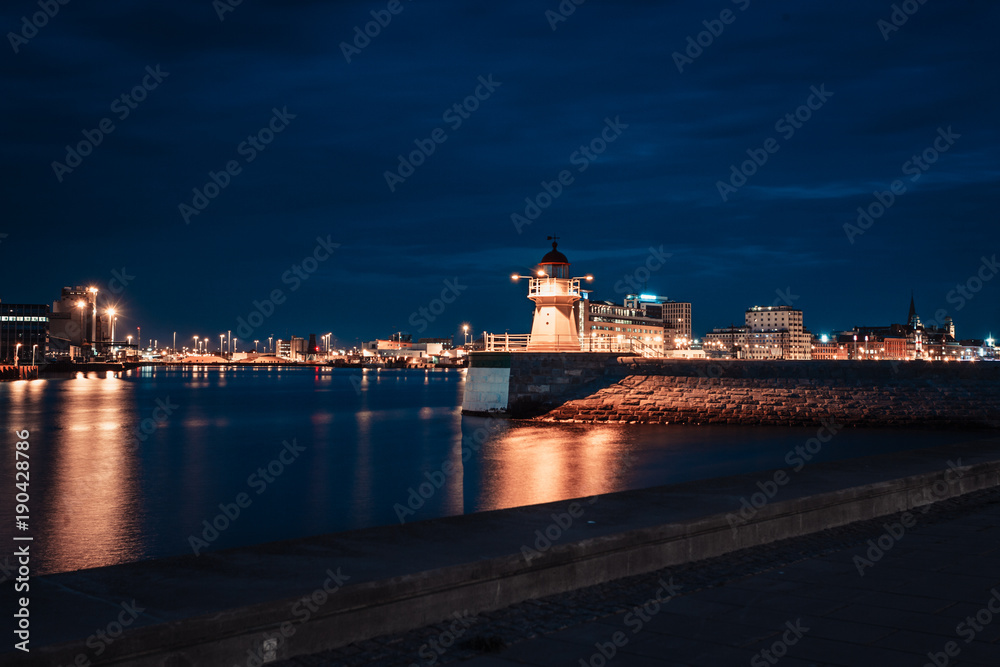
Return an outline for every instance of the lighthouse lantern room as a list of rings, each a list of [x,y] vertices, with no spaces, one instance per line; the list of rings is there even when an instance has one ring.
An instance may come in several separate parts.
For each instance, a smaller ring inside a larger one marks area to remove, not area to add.
[[[581,299],[580,278],[570,278],[570,264],[565,255],[557,250],[557,243],[553,239],[552,250],[544,256],[535,271],[535,275],[530,276],[528,298],[535,303],[535,308],[531,332],[527,346],[528,351],[577,352],[581,350],[573,306]],[[584,280],[592,281],[592,276],[587,275]],[[515,280],[523,276],[512,276]]]

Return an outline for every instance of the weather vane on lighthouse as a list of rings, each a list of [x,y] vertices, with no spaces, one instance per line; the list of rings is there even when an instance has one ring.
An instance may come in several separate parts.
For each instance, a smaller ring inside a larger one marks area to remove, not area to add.
[[[529,299],[535,303],[535,309],[530,337],[527,346],[528,351],[578,352],[581,348],[574,313],[574,305],[581,299],[580,280],[593,281],[593,276],[570,277],[569,269],[570,264],[565,255],[557,250],[557,236],[548,236],[552,242],[552,250],[543,257],[532,276],[511,275],[514,282],[523,277],[529,280]]]

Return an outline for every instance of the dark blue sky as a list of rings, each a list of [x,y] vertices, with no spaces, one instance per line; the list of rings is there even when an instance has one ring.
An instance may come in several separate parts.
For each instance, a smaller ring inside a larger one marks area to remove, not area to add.
[[[991,262],[997,247],[999,5],[984,0],[928,1],[893,31],[889,2],[586,2],[551,28],[558,1],[523,3],[401,2],[392,16],[387,3],[244,1],[220,19],[212,1],[68,3],[36,33],[21,20],[40,11],[35,1],[11,0],[0,11],[5,38],[0,64],[2,84],[0,298],[8,302],[52,302],[63,285],[96,284],[109,296],[115,271],[131,276],[119,294],[120,326],[136,326],[164,341],[231,330],[276,289],[284,299],[249,338],[332,332],[347,344],[401,330],[420,336],[450,336],[466,321],[476,330],[528,332],[531,310],[524,285],[511,285],[508,275],[537,263],[555,233],[576,274],[593,273],[595,298],[619,299],[623,277],[636,276],[660,246],[669,257],[647,278],[646,291],[693,302],[695,334],[741,320],[745,307],[792,300],[814,332],[904,320],[912,287],[924,320],[945,312],[955,318],[960,339],[1000,330],[1000,281]],[[511,222],[564,169],[567,185],[529,226]],[[196,204],[194,193],[232,161],[234,176],[196,216],[179,208]],[[898,178],[896,199],[867,229],[844,230]],[[372,20],[372,10],[392,19],[347,61],[342,45]],[[718,184],[751,156],[765,162],[723,201]],[[317,237],[339,245],[303,280],[290,271],[318,248]],[[102,141],[68,173],[66,147],[85,140],[84,129]],[[435,149],[411,175],[398,160],[416,150],[415,139]],[[242,143],[270,124],[280,130],[266,146]],[[686,63],[674,56],[711,27]],[[141,103],[119,99],[145,80]],[[471,112],[448,111],[479,91]],[[909,162],[929,149],[933,164]],[[106,117],[114,131],[94,133]]]

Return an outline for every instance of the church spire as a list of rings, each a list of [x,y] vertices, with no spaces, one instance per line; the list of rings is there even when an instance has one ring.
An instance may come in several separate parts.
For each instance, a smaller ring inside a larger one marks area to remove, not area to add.
[[[911,298],[908,315],[907,322],[908,324],[912,324],[913,320],[917,314],[914,301],[913,291],[911,289]]]

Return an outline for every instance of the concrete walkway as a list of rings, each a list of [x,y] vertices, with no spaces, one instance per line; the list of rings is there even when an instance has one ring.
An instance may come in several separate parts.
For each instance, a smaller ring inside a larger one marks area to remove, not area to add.
[[[421,665],[456,663],[473,667],[647,665],[748,666],[861,665],[1000,665],[1000,489],[991,489],[906,512],[662,571],[526,603],[474,618],[450,649],[435,650],[449,643],[447,623],[282,663],[283,667],[343,665]],[[488,650],[502,644],[510,645],[496,653]]]

